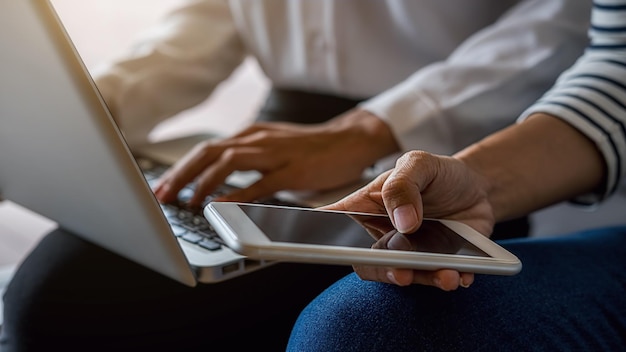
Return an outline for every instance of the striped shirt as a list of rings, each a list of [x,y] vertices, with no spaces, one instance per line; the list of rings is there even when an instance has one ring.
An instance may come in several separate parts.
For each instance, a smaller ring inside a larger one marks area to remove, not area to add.
[[[568,70],[563,73],[552,88],[541,99],[522,114],[520,121],[534,113],[543,112],[562,118],[594,141],[604,158],[607,168],[605,188],[601,194],[590,194],[580,197],[575,201],[586,204],[592,204],[615,192],[621,180],[626,174],[626,0],[595,0],[593,8],[589,32],[590,43],[584,55]]]

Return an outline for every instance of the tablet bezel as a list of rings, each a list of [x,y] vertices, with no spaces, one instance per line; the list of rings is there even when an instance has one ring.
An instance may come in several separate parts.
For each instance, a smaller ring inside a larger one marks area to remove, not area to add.
[[[204,215],[225,243],[234,251],[254,259],[259,259],[306,263],[383,266],[424,270],[453,269],[458,271],[500,275],[513,275],[521,271],[521,262],[516,256],[467,225],[453,220],[435,219],[430,220],[438,221],[460,236],[486,253],[490,257],[481,257],[465,255],[399,251],[382,249],[377,249],[282,242],[273,242],[267,236],[246,214],[239,205],[258,207],[285,208],[302,211],[329,212],[358,215],[387,216],[379,214],[371,214],[258,204],[227,202],[211,202],[204,208]]]

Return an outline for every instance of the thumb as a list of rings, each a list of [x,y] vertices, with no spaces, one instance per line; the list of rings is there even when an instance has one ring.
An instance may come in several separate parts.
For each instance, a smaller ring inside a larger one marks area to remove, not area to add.
[[[424,152],[415,151],[406,153],[398,159],[395,167],[382,186],[382,194],[383,202],[395,228],[402,233],[410,233],[415,231],[421,224],[423,217],[422,188],[435,173],[433,168],[434,160],[433,156]]]
[[[422,200],[420,191],[418,186],[404,175],[398,174],[395,170],[386,181],[383,186],[382,191],[383,202],[390,218],[395,228],[402,233],[412,233],[420,227],[423,215]]]
[[[395,228],[402,233],[410,233],[416,231],[420,224],[420,221],[416,207],[412,204],[403,204],[393,209],[391,213],[391,218]]]

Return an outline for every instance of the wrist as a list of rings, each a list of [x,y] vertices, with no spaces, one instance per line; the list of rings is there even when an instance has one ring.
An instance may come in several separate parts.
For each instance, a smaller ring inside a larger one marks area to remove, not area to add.
[[[473,183],[479,193],[484,194],[492,216],[495,222],[499,222],[514,217],[506,206],[512,202],[510,192],[506,192],[507,179],[512,176],[504,169],[499,167],[491,160],[484,156],[490,154],[489,148],[479,143],[470,146],[453,156],[464,163],[466,167],[470,169],[476,181]]]
[[[356,108],[345,113],[323,124],[323,128],[332,133],[338,133],[342,134],[357,145],[361,147],[361,151],[375,161],[396,152],[401,150],[392,131],[385,121],[372,113],[362,109]]]

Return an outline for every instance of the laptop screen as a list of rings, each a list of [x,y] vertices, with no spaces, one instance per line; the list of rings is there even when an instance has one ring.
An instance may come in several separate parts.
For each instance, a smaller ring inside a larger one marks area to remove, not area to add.
[[[9,199],[55,221],[65,228],[86,239],[186,284],[195,285],[195,277],[177,241],[172,235],[158,204],[135,162],[120,132],[111,117],[93,82],[49,2],[42,0],[9,0],[0,2],[0,44],[1,50],[0,81],[0,193],[3,198]]]

